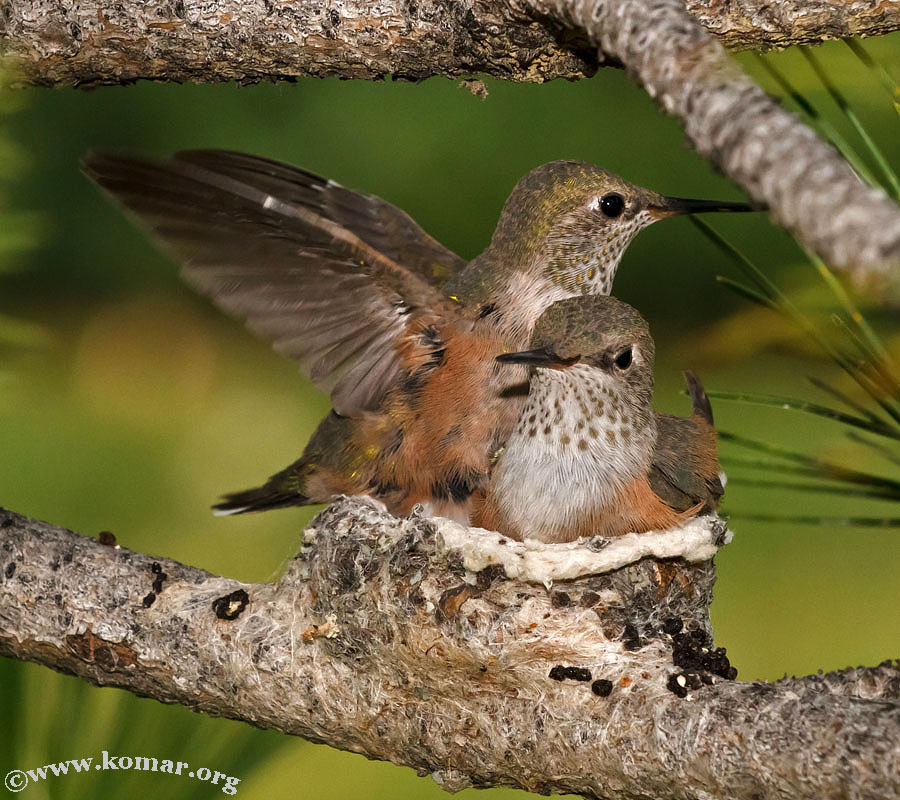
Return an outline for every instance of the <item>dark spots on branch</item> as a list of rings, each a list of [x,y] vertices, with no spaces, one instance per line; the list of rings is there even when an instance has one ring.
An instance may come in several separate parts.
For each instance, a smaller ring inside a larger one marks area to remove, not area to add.
[[[5,572],[5,576],[7,580],[11,579],[14,575],[16,570],[16,562],[10,562],[6,567]]]
[[[115,547],[117,543],[115,535],[109,531],[101,531],[98,535],[97,539],[99,544],[109,547]]]
[[[162,569],[159,563],[153,562],[151,566],[151,570],[154,574],[156,576],[152,584],[152,590],[157,594],[162,592],[164,580],[167,580],[167,575]]]
[[[671,617],[664,622],[664,631],[672,637],[673,645],[672,663],[681,670],[668,676],[666,687],[678,697],[686,697],[690,691],[698,689],[705,685],[713,685],[719,679],[734,680],[737,676],[737,669],[731,665],[724,647],[713,648],[709,635],[705,631],[697,629],[683,632],[683,621]]]
[[[681,698],[686,698],[688,694],[688,690],[686,682],[685,676],[676,674],[670,674],[667,680],[666,686],[669,691]]]
[[[600,697],[607,697],[611,694],[613,687],[612,681],[605,679],[597,679],[591,683],[591,691],[596,695]]]
[[[157,598],[156,592],[151,591],[143,598],[142,603],[142,607],[146,609],[152,606]]]
[[[476,587],[481,591],[485,591],[495,582],[499,580],[506,580],[506,570],[501,565],[491,565],[479,571],[476,575]]]
[[[558,681],[563,681],[567,679],[583,682],[587,682],[591,680],[591,672],[587,668],[559,665],[555,665],[550,671],[548,675],[551,679]]]
[[[229,621],[236,619],[246,608],[249,603],[249,595],[244,589],[238,589],[213,601],[212,608],[217,618]]]
[[[704,671],[732,681],[737,675],[737,670],[730,663],[727,657],[725,648],[711,648],[709,639],[705,632],[698,630],[688,632],[678,633],[673,638],[673,664],[686,670],[697,671]]]
[[[676,617],[668,617],[663,624],[663,632],[671,636],[674,636],[682,631],[684,626],[683,621]]]

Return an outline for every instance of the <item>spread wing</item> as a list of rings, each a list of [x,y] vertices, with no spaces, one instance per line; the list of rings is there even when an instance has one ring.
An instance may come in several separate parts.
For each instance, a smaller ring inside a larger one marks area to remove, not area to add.
[[[336,412],[353,417],[376,406],[402,369],[398,349],[435,316],[453,313],[439,287],[443,281],[466,263],[426,234],[406,213],[375,197],[354,192],[302,170],[250,155],[221,151],[189,151],[163,160],[93,153],[84,160],[84,171],[151,229],[181,259],[185,280],[228,312],[244,320],[253,331],[271,340],[278,351],[298,361],[303,372],[330,395]]]

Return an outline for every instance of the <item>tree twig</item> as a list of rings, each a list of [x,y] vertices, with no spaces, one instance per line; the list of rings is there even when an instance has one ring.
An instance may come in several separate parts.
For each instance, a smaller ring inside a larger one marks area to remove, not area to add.
[[[900,667],[897,663],[770,684],[735,682],[725,654],[712,648],[707,610],[714,576],[711,562],[646,559],[605,574],[591,574],[545,586],[559,565],[543,564],[546,547],[528,547],[438,520],[398,520],[359,500],[343,500],[322,514],[306,534],[304,548],[277,584],[243,584],[184,565],[108,546],[11,513],[0,512],[0,653],[56,667],[99,685],[120,686],[151,697],[412,766],[450,789],[500,785],[605,798],[887,798],[900,797]],[[724,525],[705,517],[681,532],[686,554],[724,541]],[[595,542],[597,563],[586,565],[585,547],[571,548],[589,574],[615,545]],[[516,560],[532,565],[534,583],[510,579],[507,574]],[[502,563],[485,566],[505,546],[514,551]],[[548,546],[558,558],[566,545]]]

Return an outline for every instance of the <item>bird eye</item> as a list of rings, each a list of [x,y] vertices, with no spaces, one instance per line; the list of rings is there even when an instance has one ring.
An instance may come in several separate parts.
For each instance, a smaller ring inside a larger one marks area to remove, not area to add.
[[[600,208],[604,215],[608,217],[613,218],[620,216],[624,210],[625,202],[621,195],[615,193],[611,193],[602,197],[600,201]]]
[[[632,348],[628,347],[617,355],[615,359],[615,363],[618,368],[624,371],[630,367],[633,361]]]

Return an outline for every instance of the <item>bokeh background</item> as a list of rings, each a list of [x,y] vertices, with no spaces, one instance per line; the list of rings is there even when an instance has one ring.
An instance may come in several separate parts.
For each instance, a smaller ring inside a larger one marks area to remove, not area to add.
[[[623,73],[608,68],[589,81],[538,86],[487,81],[486,101],[442,78],[413,84],[302,80],[293,85],[209,86],[146,84],[92,90],[3,91],[0,102],[0,505],[90,535],[109,530],[127,547],[173,558],[246,581],[273,580],[297,549],[299,532],[315,510],[289,510],[239,518],[213,519],[208,507],[220,493],[254,485],[295,458],[330,405],[290,364],[179,283],[176,268],[78,173],[78,160],[87,150],[105,148],[163,154],[185,148],[226,146],[288,161],[395,202],[450,248],[469,258],[486,246],[504,199],[518,178],[539,163],[563,157],[589,160],[666,194],[739,200],[741,192],[687,147],[680,129]],[[751,513],[900,516],[890,504],[734,483],[725,494],[736,540],[716,557],[719,576],[713,612],[717,638],[745,679],[765,679],[877,662],[900,655],[900,534],[897,529],[752,521]],[[40,667],[1,660],[0,670],[0,772],[110,752],[183,760],[241,778],[240,796],[422,798],[443,796],[437,785],[411,771],[106,689],[95,689]],[[624,257],[614,292],[644,312],[657,339],[657,408],[687,414],[680,371],[692,367],[710,389],[783,394],[820,400],[807,375],[846,383],[790,325],[716,284],[716,274],[738,278],[734,265],[687,220],[676,218],[643,232]],[[897,477],[898,465],[858,451],[840,426],[793,412],[718,401],[715,408],[718,427]],[[760,214],[706,218],[805,308],[826,312],[836,303],[791,237]],[[835,42],[814,51],[890,163],[900,169],[900,120],[882,83],[844,45]],[[29,785],[27,797],[210,796],[215,787],[153,773],[90,773]],[[857,144],[856,134],[799,52],[765,56],[842,136]],[[896,314],[875,304],[866,313],[891,350],[900,346]],[[887,69],[900,69],[900,36],[866,42],[868,53]],[[742,55],[743,63],[773,95],[785,94],[756,56]],[[491,789],[496,799],[523,793]]]

